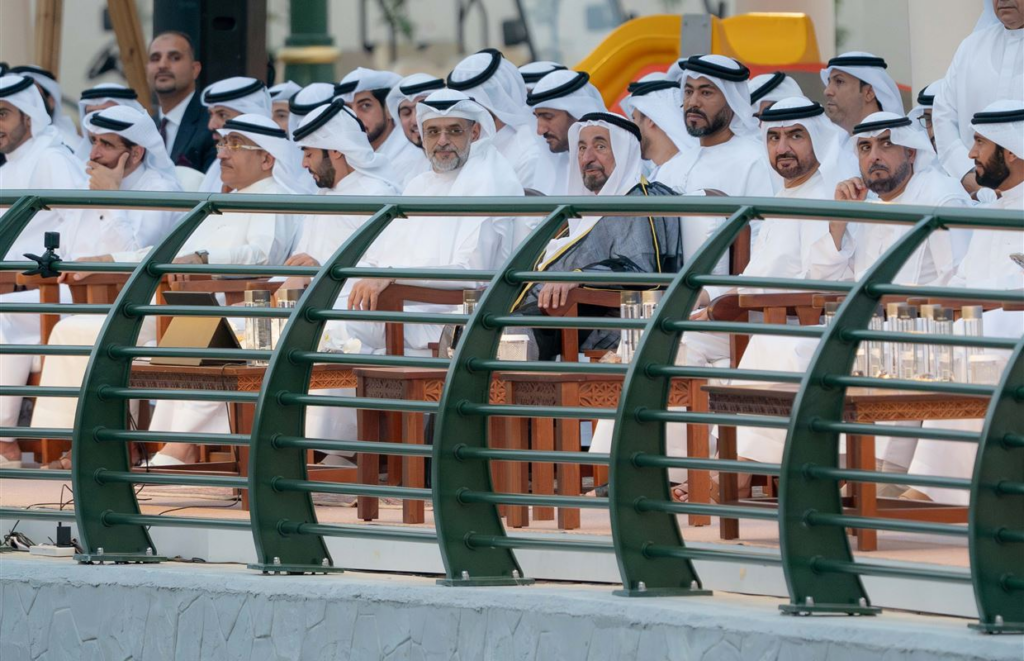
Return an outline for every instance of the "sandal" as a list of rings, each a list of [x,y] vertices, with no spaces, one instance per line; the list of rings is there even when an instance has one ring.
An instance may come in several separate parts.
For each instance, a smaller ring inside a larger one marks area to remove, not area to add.
[[[59,459],[52,461],[41,467],[42,469],[49,470],[71,470],[71,458],[68,453],[64,453]]]

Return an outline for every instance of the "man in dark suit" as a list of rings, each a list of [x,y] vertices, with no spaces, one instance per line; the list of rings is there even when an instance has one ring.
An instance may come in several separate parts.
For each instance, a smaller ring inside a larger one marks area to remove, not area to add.
[[[160,109],[155,119],[173,163],[205,172],[216,157],[216,148],[213,136],[207,128],[208,112],[200,101],[200,97],[196,92],[196,81],[202,68],[201,63],[195,59],[195,52],[191,41],[187,35],[179,32],[168,31],[157,35],[150,43],[147,66],[147,77],[150,88],[156,92]]]

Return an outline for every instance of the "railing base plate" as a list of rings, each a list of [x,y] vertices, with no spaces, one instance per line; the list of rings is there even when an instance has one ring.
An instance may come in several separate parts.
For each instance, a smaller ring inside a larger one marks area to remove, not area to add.
[[[343,568],[319,565],[289,564],[267,564],[253,563],[246,565],[248,569],[262,572],[264,574],[316,574],[345,573]]]
[[[647,588],[642,590],[638,589],[623,589],[613,591],[613,595],[621,597],[634,598],[661,597],[683,597],[710,596],[714,593],[710,590],[682,588]]]
[[[535,584],[535,579],[525,578],[503,577],[480,577],[476,578],[437,579],[436,583],[438,585],[448,587],[488,587],[511,586],[526,586]]]
[[[881,612],[881,608],[868,606],[857,606],[850,604],[783,604],[778,607],[785,614],[799,616],[819,615],[828,614],[838,614],[872,616],[877,615]]]
[[[168,561],[166,557],[148,554],[134,553],[105,553],[101,554],[91,553],[83,553],[73,555],[74,560],[80,563],[95,563],[102,564],[106,563],[123,564],[155,564]]]
[[[990,634],[1020,634],[1024,633],[1024,622],[1017,623],[1013,622],[1007,623],[993,623],[980,622],[968,624],[968,628]]]

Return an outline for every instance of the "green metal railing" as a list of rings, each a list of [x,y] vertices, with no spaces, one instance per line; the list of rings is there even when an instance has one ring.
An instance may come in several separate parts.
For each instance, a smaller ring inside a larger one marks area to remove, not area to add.
[[[876,613],[859,576],[868,575],[974,583],[982,630],[1019,632],[1024,626],[1024,580],[1020,560],[1024,538],[1024,356],[1024,340],[863,331],[884,295],[1022,302],[1021,293],[891,285],[901,266],[932,232],[951,227],[1021,230],[1024,220],[1016,213],[766,199],[682,198],[355,199],[229,195],[164,195],[9,191],[1,194],[0,246],[5,254],[37,210],[59,206],[173,208],[189,211],[169,237],[140,264],[74,264],[75,271],[133,272],[113,306],[5,304],[4,312],[106,314],[107,320],[95,347],[2,346],[0,354],[90,355],[89,367],[81,389],[3,386],[0,395],[79,397],[78,416],[73,430],[8,428],[0,435],[74,439],[73,471],[3,470],[0,479],[72,479],[84,561],[159,561],[147,527],[158,524],[252,529],[259,571],[324,572],[346,565],[328,553],[325,537],[359,537],[439,544],[449,585],[529,584],[515,556],[517,548],[615,553],[626,596],[706,595],[693,560],[782,565],[790,590],[789,613]],[[840,481],[891,483],[894,475],[839,467],[839,434],[872,435],[880,429],[843,421],[843,405],[851,386],[992,397],[982,434],[944,430],[883,428],[887,435],[979,444],[974,480],[899,475],[899,484],[970,489],[969,527],[843,514]],[[770,217],[900,224],[910,228],[859,283],[709,275],[750,220]],[[678,274],[545,273],[531,269],[566,219],[583,214],[639,216],[715,215],[728,219]],[[170,262],[187,238],[209,214],[236,211],[356,214],[372,216],[320,269],[273,266],[175,265]],[[533,233],[497,272],[358,268],[365,251],[394,218],[444,215],[545,216]],[[890,380],[850,376],[859,342],[884,340],[1014,350],[999,386]],[[701,289],[711,285],[845,293],[833,324],[827,327],[689,320]],[[159,282],[166,273],[316,276],[294,310],[150,305]],[[666,290],[651,320],[516,316],[509,312],[523,284],[567,281],[596,285],[659,285]],[[503,331],[519,327],[643,329],[642,343],[629,365],[500,361],[495,357]],[[490,282],[472,316],[332,309],[348,278],[381,277]],[[145,317],[154,315],[257,316],[289,319],[275,352],[135,347]],[[805,374],[674,365],[676,350],[690,331],[821,339],[816,354]],[[318,351],[328,320],[467,324],[453,358],[362,356]],[[129,379],[134,358],[158,356],[271,359],[259,394],[132,388]],[[448,368],[440,403],[310,395],[311,370],[319,363],[365,366]],[[491,379],[508,371],[625,376],[618,409],[523,406],[489,402]],[[672,379],[724,378],[801,385],[789,417],[745,416],[667,410]],[[179,434],[128,429],[128,400],[141,398],[249,402],[257,404],[252,436]],[[334,406],[437,415],[433,448],[388,442],[304,438],[307,406]],[[668,423],[762,427],[787,431],[786,451],[779,465],[666,455],[665,430]],[[971,570],[912,568],[853,560],[846,527],[968,537]],[[432,458],[432,490],[310,481],[304,457],[311,448]],[[490,432],[495,418],[599,419],[616,422],[610,454],[546,452],[492,447]],[[128,470],[128,440],[250,446],[249,478],[138,473]],[[495,461],[609,465],[609,498],[495,492],[490,469]],[[250,490],[250,521],[143,516],[132,486],[145,483],[223,486]],[[436,531],[319,523],[311,496],[316,492],[432,500]],[[781,478],[778,508],[672,502],[669,468],[762,474]],[[596,508],[611,512],[612,543],[506,534],[500,506]],[[686,546],[676,517],[681,514],[779,520],[781,547],[778,556],[750,553],[729,545],[697,550]],[[70,513],[4,508],[0,516],[71,518]],[[25,270],[26,262],[3,262],[0,270]]]

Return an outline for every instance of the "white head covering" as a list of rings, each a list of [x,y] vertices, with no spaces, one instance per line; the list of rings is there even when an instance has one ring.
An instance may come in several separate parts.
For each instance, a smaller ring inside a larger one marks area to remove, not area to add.
[[[331,102],[337,92],[334,84],[317,82],[306,86],[290,97],[289,102],[289,132],[293,134],[300,124],[303,118],[316,108]]]
[[[10,71],[10,73],[18,74],[32,79],[44,89],[54,101],[54,112],[51,123],[66,135],[77,135],[78,133],[71,119],[64,114],[61,88],[53,73],[35,65],[23,65],[14,67]]]
[[[485,49],[462,60],[448,75],[447,86],[454,90],[464,92],[493,113],[504,123],[517,127],[522,125],[535,126],[535,119],[526,103],[526,87],[522,77],[517,68],[505,59],[502,53],[494,49]]]
[[[699,147],[699,140],[687,133],[682,107],[682,93],[679,83],[664,79],[631,83],[628,88],[630,94],[619,103],[626,116],[631,118],[634,109],[639,111],[654,122],[661,130],[665,132],[680,151]]]
[[[145,114],[146,110],[137,100],[137,93],[132,89],[122,85],[113,83],[103,83],[82,92],[78,105],[79,109],[79,122],[81,126],[85,126],[86,107],[102,105],[109,103],[133,108]],[[85,128],[83,128],[83,138],[74,152],[83,161],[88,160],[91,149],[91,144]]]
[[[296,83],[290,80],[273,86],[268,90],[272,103],[288,101],[303,88]]]
[[[251,77],[231,77],[212,84],[204,89],[201,96],[201,101],[205,107],[223,106],[244,114],[255,114],[264,115],[268,118],[272,116],[272,104],[270,95],[263,82]]]
[[[423,124],[428,120],[441,117],[450,117],[466,119],[474,121],[481,125],[481,136],[477,142],[493,137],[496,131],[493,119],[487,109],[466,94],[455,90],[443,89],[432,93],[425,99],[417,104],[416,113],[419,132],[423,136]]]
[[[33,138],[38,138],[45,134],[56,136],[55,129],[51,129],[47,134],[47,129],[51,127],[52,122],[40,92],[36,89],[34,80],[30,77],[17,74],[9,74],[0,78],[0,98],[16,107],[20,111],[31,118],[32,125],[31,130]]]
[[[276,159],[272,172],[273,178],[282,186],[292,193],[303,194],[311,191],[313,184],[312,177],[301,166],[301,152],[295,144],[289,140],[284,131],[268,116],[261,114],[243,114],[226,122],[218,133],[225,137],[233,133],[246,137],[271,154]]]
[[[871,85],[878,101],[881,105],[882,111],[896,114],[902,116],[905,112],[903,101],[899,90],[895,82],[886,71],[887,67],[885,60],[870,53],[854,51],[843,54],[830,60],[826,68],[821,70],[820,75],[823,84],[827,87],[831,73],[835,69],[846,73],[866,83]]]
[[[612,152],[615,160],[615,166],[598,195],[625,195],[640,181],[642,170],[639,130],[633,122],[618,114],[604,112],[585,115],[569,128],[569,154],[577,154],[581,130],[588,127],[596,126],[608,129],[611,141]],[[569,166],[568,195],[596,195],[584,186],[582,174],[577,159],[571,158]]]
[[[995,12],[994,5],[994,0],[981,0],[983,8],[973,32],[983,30],[1002,23],[1001,22]]]
[[[780,71],[757,76],[748,81],[748,87],[752,109],[755,114],[759,112],[760,104],[765,101],[777,102],[784,99],[804,96],[799,84],[791,77]]]
[[[852,154],[843,148],[847,139],[847,134],[825,116],[823,106],[802,96],[797,96],[777,101],[762,114],[761,121],[762,144],[766,144],[769,129],[788,128],[798,125],[803,126],[810,136],[815,157],[819,163],[819,170],[826,183],[830,187],[847,178],[858,174],[858,165]],[[777,183],[776,190],[783,185],[782,177],[773,168],[771,172]]]
[[[921,90],[917,97],[917,104],[907,116],[916,123],[918,127],[923,129],[918,122],[919,118],[923,116],[926,110],[932,109],[936,95],[942,81],[941,80],[932,83]]]
[[[331,103],[320,106],[305,116],[293,135],[296,142],[300,147],[306,147],[338,151],[342,153],[351,167],[362,174],[382,180],[397,190],[396,179],[387,160],[373,149],[367,138],[364,126],[346,106],[340,98]]]
[[[550,61],[537,61],[521,65],[518,69],[528,92],[532,92],[537,84],[548,74],[555,71],[568,69],[565,65]]]
[[[387,71],[381,71],[358,67],[346,75],[336,87],[336,95],[341,97],[348,104],[353,103],[355,95],[362,92],[380,89],[390,89],[399,83],[401,78],[398,74]]]
[[[404,101],[413,101],[417,97],[445,87],[444,80],[425,73],[415,73],[400,80],[397,85],[393,86],[386,99],[386,104],[389,112],[396,124],[400,123],[399,106]]]
[[[576,120],[589,113],[606,111],[600,92],[589,81],[589,73],[560,69],[546,75],[538,81],[532,91],[528,94],[526,104],[533,108],[546,108],[565,111]]]
[[[915,128],[912,120],[900,114],[885,112],[876,112],[865,118],[862,123],[854,127],[851,142],[856,155],[857,143],[860,138],[875,138],[888,130],[890,134],[890,140],[894,144],[913,149],[917,151],[914,167],[914,171],[920,173],[938,164],[937,157],[933,147],[926,133]]]
[[[704,78],[712,82],[724,95],[734,115],[729,127],[736,136],[756,135],[758,123],[752,112],[748,87],[749,71],[742,63],[722,55],[712,54],[692,57],[678,61],[667,72],[667,79],[679,81],[681,88],[685,88],[687,80]]]
[[[144,166],[177,183],[175,168],[167,153],[165,145],[156,126],[149,115],[132,107],[119,105],[99,111],[92,112],[83,119],[83,130],[95,135],[114,133],[146,149]]]
[[[1024,158],[1024,103],[1019,100],[1001,100],[988,105],[982,112],[975,114],[972,120],[972,127],[974,131],[1020,158]]]

